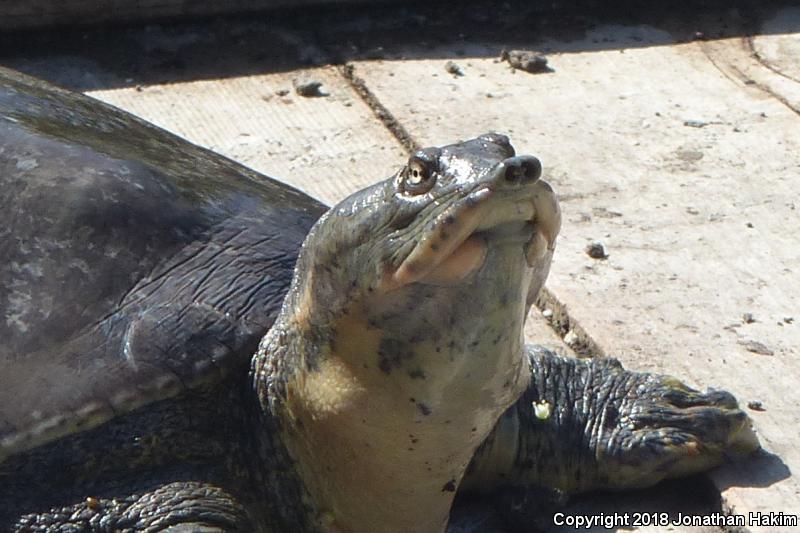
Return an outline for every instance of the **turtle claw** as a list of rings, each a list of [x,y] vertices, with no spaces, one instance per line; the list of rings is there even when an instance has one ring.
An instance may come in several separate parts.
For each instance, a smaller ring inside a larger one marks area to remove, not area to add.
[[[673,377],[621,371],[627,379],[639,378],[640,383],[623,398],[621,408],[612,404],[604,411],[619,409],[622,413],[616,424],[603,430],[607,437],[599,436],[595,456],[601,479],[606,481],[606,486],[620,488],[649,486],[663,479],[689,475],[712,468],[728,460],[748,455],[760,447],[749,417],[739,408],[735,397],[726,391],[712,389],[702,392],[692,389]]]

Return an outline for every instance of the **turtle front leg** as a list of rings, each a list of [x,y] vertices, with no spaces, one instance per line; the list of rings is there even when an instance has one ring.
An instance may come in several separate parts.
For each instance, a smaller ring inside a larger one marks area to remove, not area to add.
[[[465,490],[481,485],[544,486],[569,494],[600,488],[638,488],[653,485],[664,479],[689,475],[715,467],[729,458],[747,455],[760,447],[749,420],[730,393],[718,390],[696,391],[673,377],[628,371],[615,359],[580,360],[560,357],[540,346],[527,346],[532,374],[531,384],[518,402],[504,414],[494,431],[478,451],[463,484]]]
[[[16,532],[83,531],[87,532],[118,531],[187,533],[227,533],[256,530],[253,525],[243,504],[234,496],[218,486],[194,481],[180,481],[166,484],[125,496],[109,497],[88,497],[75,503],[41,512],[27,513],[11,521],[10,530]],[[0,527],[4,523],[0,517]]]

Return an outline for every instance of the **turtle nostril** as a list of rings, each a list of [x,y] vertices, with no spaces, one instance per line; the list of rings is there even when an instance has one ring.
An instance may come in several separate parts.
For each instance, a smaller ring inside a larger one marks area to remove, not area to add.
[[[539,179],[542,169],[541,164],[537,158],[530,156],[520,156],[507,159],[504,163],[505,169],[505,180],[512,183],[532,183]]]
[[[507,164],[505,172],[505,179],[510,182],[515,183],[520,181],[522,175],[521,168],[516,165]]]

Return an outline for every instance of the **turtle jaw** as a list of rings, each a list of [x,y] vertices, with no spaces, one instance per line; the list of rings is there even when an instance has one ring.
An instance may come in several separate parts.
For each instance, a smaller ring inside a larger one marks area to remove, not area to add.
[[[416,282],[447,286],[462,282],[482,266],[490,249],[510,244],[519,244],[523,249],[528,268],[536,268],[544,261],[549,263],[561,223],[561,216],[555,193],[547,182],[538,180],[521,194],[519,189],[511,191],[495,188],[492,184],[478,188],[452,207],[446,210],[435,219],[428,234],[418,241],[412,251],[394,272],[391,279],[392,289]]]

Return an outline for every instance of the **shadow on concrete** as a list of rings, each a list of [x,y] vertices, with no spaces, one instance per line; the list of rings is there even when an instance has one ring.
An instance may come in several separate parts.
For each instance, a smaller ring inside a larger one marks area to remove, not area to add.
[[[564,524],[566,517],[600,517],[601,523],[578,529],[592,533],[633,531],[641,528],[634,526],[634,519],[666,519],[671,526],[683,517],[718,515],[725,513],[719,491],[732,487],[766,487],[789,477],[791,473],[787,465],[777,456],[762,449],[749,459],[736,461],[718,468],[708,474],[701,474],[686,478],[665,481],[646,489],[619,491],[595,491],[571,498],[566,506],[542,505],[532,509],[532,503],[540,500],[539,493],[527,498],[520,490],[514,504],[495,498],[474,497],[459,495],[453,508],[447,533],[475,533],[479,532],[520,533],[533,530],[551,533],[575,531],[577,527]],[[554,523],[556,512],[560,513],[561,525]],[[626,518],[615,523],[613,517],[621,515]],[[641,523],[639,525],[657,527],[656,523]]]
[[[722,0],[690,1],[680,3],[606,2],[599,0],[576,0],[560,3],[515,0],[500,3],[484,0],[479,1],[410,3],[391,5],[343,5],[273,11],[187,21],[166,21],[150,25],[42,30],[0,35],[0,65],[17,69],[65,87],[81,91],[290,71],[307,67],[359,60],[386,59],[498,57],[502,49],[519,48],[533,49],[543,53],[647,47],[701,39],[714,39],[749,35],[762,30],[762,23],[788,2],[736,2],[737,8]],[[798,20],[792,19],[785,24],[765,24],[766,31],[783,32],[800,31],[800,27],[787,27]]]
[[[671,525],[682,516],[705,516],[722,511],[719,493],[707,476],[700,475],[680,480],[669,480],[647,489],[632,491],[596,491],[575,497],[564,507],[542,510],[539,515],[526,516],[524,509],[505,508],[486,500],[463,498],[453,507],[448,533],[464,533],[481,532],[510,533],[537,531],[548,533],[557,533],[580,530],[592,533],[607,532],[622,532],[642,529],[636,526],[636,519],[640,520],[639,526],[656,526],[652,522],[654,517],[658,520],[667,520]],[[567,526],[568,517],[592,517],[601,521],[590,527]],[[555,513],[560,513],[557,522]]]
[[[762,449],[754,455],[746,460],[736,462],[716,469],[712,475],[721,492],[731,487],[767,487],[791,476],[791,471],[779,456]]]

